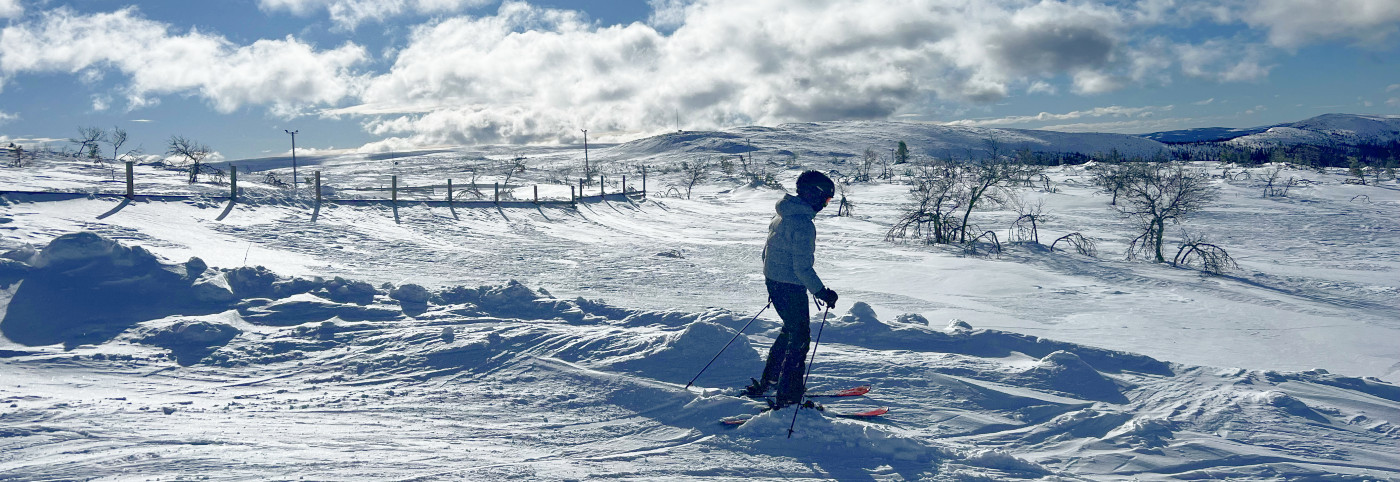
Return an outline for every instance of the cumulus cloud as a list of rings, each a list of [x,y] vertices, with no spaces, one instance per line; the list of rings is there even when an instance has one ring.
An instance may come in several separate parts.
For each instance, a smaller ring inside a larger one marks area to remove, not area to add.
[[[21,16],[24,11],[23,7],[18,0],[0,0],[0,19],[11,18],[15,18]]]
[[[1265,64],[1265,54],[1256,46],[1242,45],[1218,39],[1213,39],[1197,44],[1179,44],[1173,46],[1173,50],[1180,64],[1183,73],[1193,76],[1228,82],[1255,81],[1266,78],[1274,66]]]
[[[1241,14],[1242,19],[1251,26],[1267,30],[1269,42],[1276,46],[1293,49],[1312,43],[1336,39],[1348,40],[1358,44],[1382,48],[1391,46],[1389,41],[1400,29],[1400,2],[1393,0],[1271,0],[1258,2],[1249,2]]]
[[[491,4],[494,0],[259,0],[258,4],[261,9],[268,12],[287,11],[299,16],[307,16],[325,11],[337,26],[352,30],[363,22],[382,22],[391,18],[408,15],[431,15],[462,12],[470,8]]]
[[[333,50],[321,50],[291,37],[277,40],[259,40],[249,45],[236,45],[224,38],[192,30],[184,34],[172,33],[168,25],[141,17],[134,8],[88,15],[63,8],[46,12],[33,21],[10,25],[0,31],[0,86],[19,74],[69,72],[97,78],[110,69],[124,75],[128,82],[120,89],[131,109],[158,103],[158,96],[166,94],[192,94],[206,99],[217,111],[228,113],[246,105],[267,106],[280,113],[289,115],[305,107],[334,104],[354,94],[361,79],[350,69],[367,58],[366,50],[350,43]]]
[[[654,27],[665,29],[674,29],[684,24],[685,20],[685,9],[694,2],[691,0],[648,0],[647,2],[652,11],[648,19],[648,23]]]
[[[1076,93],[1100,93],[1121,89],[1171,65],[1148,60],[1130,45],[1130,23],[1124,12],[1102,5],[1048,1],[1031,4],[1017,1],[969,2],[946,0],[841,0],[796,3],[778,0],[650,0],[655,12],[650,22],[605,27],[587,23],[579,13],[508,1],[492,16],[444,18],[416,28],[389,72],[370,80],[357,106],[326,111],[327,115],[364,115],[366,128],[378,135],[407,136],[425,143],[577,140],[579,127],[588,127],[591,134],[652,132],[670,127],[678,114],[686,128],[812,120],[885,118],[907,114],[912,105],[933,98],[954,102],[996,102],[1015,92],[1055,93],[1054,79],[1067,80]],[[657,29],[674,25],[670,34]]]
[[[4,111],[0,111],[0,124],[7,123],[19,119],[19,115],[15,114],[8,113]]]

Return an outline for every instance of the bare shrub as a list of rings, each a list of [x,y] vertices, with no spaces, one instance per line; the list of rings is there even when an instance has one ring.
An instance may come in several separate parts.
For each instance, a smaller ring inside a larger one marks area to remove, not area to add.
[[[1096,257],[1097,252],[1095,243],[1092,239],[1084,236],[1080,233],[1076,232],[1060,237],[1053,242],[1049,249],[1053,252],[1058,244],[1063,242],[1072,247],[1080,254],[1091,257]]]
[[[886,240],[890,241],[912,237],[920,239],[929,244],[944,244],[953,242],[959,232],[959,225],[955,220],[953,213],[961,206],[962,198],[959,192],[961,188],[960,176],[961,172],[955,164],[949,161],[934,161],[920,167],[914,179],[914,185],[910,191],[911,203],[904,210],[902,215],[887,232]]]
[[[99,144],[105,139],[106,134],[103,129],[96,127],[78,127],[79,136],[69,140],[71,143],[78,144],[77,152],[78,156],[87,155],[94,163],[102,164],[102,159],[98,152]]]
[[[201,171],[201,163],[210,153],[210,149],[206,146],[195,141],[181,136],[176,135],[171,137],[168,147],[167,154],[184,157],[188,161],[189,177],[189,182],[192,183],[198,182],[198,176]]]
[[[708,164],[706,161],[698,159],[692,162],[682,162],[682,171],[683,175],[682,179],[686,186],[686,198],[689,199],[694,186],[707,177]]]
[[[1188,241],[1181,246],[1172,262],[1173,266],[1180,266],[1198,268],[1203,271],[1214,274],[1221,274],[1230,269],[1240,269],[1237,264],[1226,250],[1216,245],[1204,242],[1199,239]]]
[[[1214,199],[1216,193],[1206,177],[1187,172],[1181,165],[1163,162],[1125,164],[1126,181],[1123,188],[1124,203],[1114,206],[1119,212],[1135,221],[1141,233],[1131,241],[1128,250],[1128,256],[1131,260],[1137,254],[1151,255],[1155,262],[1165,262],[1162,249],[1167,223],[1177,224],[1193,213],[1202,209]]]

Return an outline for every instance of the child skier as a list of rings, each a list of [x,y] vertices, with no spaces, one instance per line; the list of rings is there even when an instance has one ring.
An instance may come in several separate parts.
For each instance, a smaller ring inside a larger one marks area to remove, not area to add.
[[[813,268],[816,236],[814,218],[831,200],[835,192],[834,182],[823,173],[808,170],[799,176],[796,183],[797,195],[786,195],[776,206],[777,214],[771,222],[763,256],[766,285],[771,301],[783,322],[783,326],[767,357],[766,365],[761,378],[745,389],[747,396],[760,397],[770,386],[777,385],[776,408],[801,403],[805,391],[804,380],[806,359],[810,340],[810,312],[807,303],[807,292],[813,293],[819,308],[835,306],[838,294],[825,286]]]

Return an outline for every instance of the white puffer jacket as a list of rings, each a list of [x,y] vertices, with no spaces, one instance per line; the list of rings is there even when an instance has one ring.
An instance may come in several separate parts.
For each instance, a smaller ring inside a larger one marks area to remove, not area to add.
[[[813,268],[816,236],[815,226],[813,221],[816,213],[814,209],[796,196],[787,195],[775,205],[777,214],[769,225],[769,232],[764,251],[764,275],[771,280],[804,286],[808,291],[814,294],[825,288],[823,283]]]

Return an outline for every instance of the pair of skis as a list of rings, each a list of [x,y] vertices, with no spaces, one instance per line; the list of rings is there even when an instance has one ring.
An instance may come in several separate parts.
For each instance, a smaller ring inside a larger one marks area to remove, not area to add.
[[[807,398],[838,398],[860,396],[867,394],[872,388],[868,385],[855,387],[828,392],[810,393],[803,396]],[[878,417],[889,412],[888,408],[881,407],[876,409],[853,412],[839,412],[822,410],[829,415],[843,418],[866,419]],[[721,419],[721,424],[732,426],[742,425],[750,419],[753,415],[740,415]],[[773,396],[763,396],[757,398],[770,398]]]

